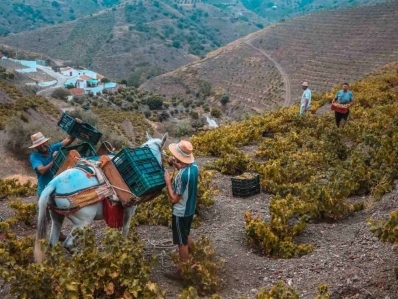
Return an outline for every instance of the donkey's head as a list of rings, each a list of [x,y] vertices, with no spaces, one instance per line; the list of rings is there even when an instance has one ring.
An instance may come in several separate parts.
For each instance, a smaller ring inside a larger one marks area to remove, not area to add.
[[[159,163],[159,165],[162,165],[162,156],[164,153],[163,148],[168,137],[168,133],[165,133],[161,139],[159,138],[153,138],[147,131],[146,133],[147,141],[141,146],[146,146],[150,148],[152,152],[157,159]]]

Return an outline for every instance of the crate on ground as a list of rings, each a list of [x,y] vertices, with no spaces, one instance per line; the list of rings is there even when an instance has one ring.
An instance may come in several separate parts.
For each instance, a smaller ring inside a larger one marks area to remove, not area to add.
[[[57,124],[60,128],[67,132],[68,134],[73,136],[86,142],[92,143],[92,144],[96,145],[102,136],[102,133],[94,127],[87,123],[78,123],[75,118],[64,112]]]
[[[234,197],[247,197],[255,195],[259,193],[260,193],[260,176],[259,174],[251,173],[245,173],[241,175],[236,177],[231,178],[232,186],[232,193]]]
[[[143,147],[139,148],[125,148],[114,157],[112,161],[125,182],[129,186],[130,190],[135,196],[140,197],[142,196],[164,188],[165,186],[164,175],[164,171],[151,151],[149,147]]]
[[[55,175],[65,160],[68,154],[71,150],[75,150],[79,153],[81,157],[86,157],[95,156],[96,152],[92,145],[89,143],[82,143],[82,144],[71,146],[65,147],[61,147],[56,156],[54,159],[54,163],[51,169],[51,172]]]

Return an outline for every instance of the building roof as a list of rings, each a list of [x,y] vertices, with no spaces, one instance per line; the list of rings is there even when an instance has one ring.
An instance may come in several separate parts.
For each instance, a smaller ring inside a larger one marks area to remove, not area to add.
[[[64,68],[60,68],[60,71],[67,71],[74,70],[74,69],[70,67],[66,67]]]
[[[96,76],[97,74],[97,79],[99,79],[99,80],[104,78],[106,77],[102,75],[97,73]]]
[[[116,88],[116,85],[118,85],[114,82],[107,82],[109,83],[105,83],[104,86],[106,89],[111,89]]]
[[[69,89],[69,93],[70,92],[72,96],[78,96],[83,95],[85,94],[85,90],[82,88],[71,88],[73,89]]]
[[[81,80],[87,81],[91,79],[92,79],[92,78],[86,75],[81,75],[77,78]]]

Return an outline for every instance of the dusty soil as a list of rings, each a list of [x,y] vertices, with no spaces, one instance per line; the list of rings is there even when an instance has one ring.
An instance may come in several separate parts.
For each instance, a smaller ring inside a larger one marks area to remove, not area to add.
[[[243,296],[255,299],[255,293],[262,287],[268,287],[280,280],[290,284],[296,289],[301,298],[315,298],[316,288],[319,284],[328,284],[333,298],[367,298],[398,298],[398,290],[394,273],[396,254],[392,245],[380,243],[370,232],[366,225],[366,219],[370,217],[378,219],[384,218],[398,206],[398,191],[396,190],[384,196],[380,202],[375,203],[367,210],[359,212],[333,223],[309,224],[307,228],[296,241],[300,243],[311,243],[315,245],[314,252],[301,258],[287,259],[274,259],[263,256],[248,247],[245,241],[244,211],[250,211],[255,214],[260,214],[265,219],[269,218],[268,206],[270,195],[264,193],[245,199],[232,197],[231,190],[230,177],[216,173],[214,184],[219,190],[214,206],[202,211],[203,225],[192,231],[192,237],[197,239],[202,233],[209,236],[213,242],[219,257],[226,259],[225,270],[221,274],[223,286],[219,293],[225,298],[237,299]],[[171,238],[171,229],[164,227],[156,227],[143,225],[138,227],[139,234],[147,245],[148,252],[159,254],[170,252],[174,248],[152,248],[152,244],[166,244]],[[181,284],[164,278],[163,273],[170,270],[170,261],[166,254],[153,269],[153,279],[167,292],[168,298],[176,298],[182,288]],[[0,214],[5,218],[11,217],[12,213],[8,207],[7,200],[0,202]],[[97,222],[93,225],[100,237],[105,227],[104,222]],[[23,236],[34,234],[34,230],[21,227],[17,228]],[[63,230],[67,233],[71,223],[66,219]],[[24,199],[25,203],[36,200],[35,196]],[[200,165],[209,159],[198,159]],[[11,298],[3,294],[2,298]]]

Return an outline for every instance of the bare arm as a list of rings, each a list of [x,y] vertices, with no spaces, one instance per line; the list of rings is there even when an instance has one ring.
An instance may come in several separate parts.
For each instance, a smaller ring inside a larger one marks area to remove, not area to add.
[[[172,186],[171,179],[171,178],[167,171],[165,171],[165,179],[167,191],[171,202],[173,205],[178,203],[181,200],[182,196],[178,194],[175,194]]]
[[[48,164],[49,165],[43,166],[43,165],[36,167],[36,169],[39,173],[43,175],[49,172],[52,167],[54,162],[53,161]]]
[[[64,139],[61,143],[63,147],[69,146],[75,139],[75,137],[69,135],[68,137]]]

